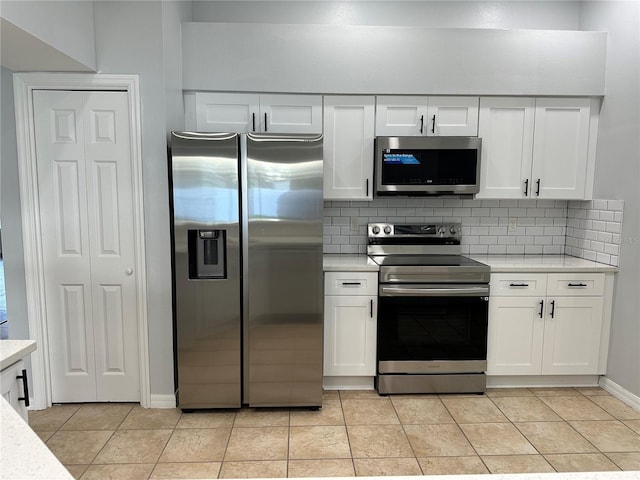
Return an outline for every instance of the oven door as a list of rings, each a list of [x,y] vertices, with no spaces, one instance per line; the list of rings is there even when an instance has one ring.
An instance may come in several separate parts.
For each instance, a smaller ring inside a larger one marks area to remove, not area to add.
[[[379,374],[400,373],[407,374],[484,372],[486,368],[489,285],[420,285],[404,284],[400,285],[381,285],[379,289],[378,329],[377,344]]]

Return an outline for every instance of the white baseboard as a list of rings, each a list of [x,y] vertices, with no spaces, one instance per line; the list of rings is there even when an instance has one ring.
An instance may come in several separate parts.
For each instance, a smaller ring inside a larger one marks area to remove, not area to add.
[[[374,377],[355,377],[357,376],[349,377],[329,377],[325,376],[323,379],[323,388],[326,390],[374,390]]]
[[[529,387],[582,387],[597,386],[599,378],[597,375],[562,375],[532,376],[521,375],[517,376],[487,376],[487,387],[492,388],[506,388]]]
[[[150,394],[150,401],[149,408],[163,408],[167,409],[176,407],[176,400],[175,395],[171,394]]]
[[[599,384],[602,388],[610,393],[614,396],[634,409],[640,412],[640,397],[627,390],[613,381],[606,377],[601,377]]]

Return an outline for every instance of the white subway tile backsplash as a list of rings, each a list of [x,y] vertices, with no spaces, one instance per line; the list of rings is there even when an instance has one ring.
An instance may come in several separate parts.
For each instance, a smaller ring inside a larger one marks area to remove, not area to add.
[[[449,198],[377,198],[372,201],[328,201],[324,202],[323,237],[325,253],[366,253],[366,223],[374,222],[411,223],[434,222],[454,222],[462,224],[462,253],[467,254],[501,253],[506,254],[565,254],[618,265],[624,202],[616,200],[572,201],[536,200],[484,200]],[[509,222],[510,218],[516,220],[515,229]],[[355,230],[351,228],[355,221],[358,226]]]
[[[567,225],[571,227],[567,229],[564,253],[612,265],[618,266],[624,202],[617,200],[594,200],[592,201],[568,201],[567,220]]]

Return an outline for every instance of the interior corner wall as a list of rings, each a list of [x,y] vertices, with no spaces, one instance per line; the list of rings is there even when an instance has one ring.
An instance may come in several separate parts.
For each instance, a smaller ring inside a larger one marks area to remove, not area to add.
[[[95,3],[95,18],[97,65],[99,72],[107,73],[139,75],[141,100],[142,149],[147,291],[148,334],[151,396],[171,395],[174,391],[173,370],[172,296],[171,281],[169,212],[166,139],[167,117],[164,73],[162,1],[100,1]]]
[[[0,124],[0,151],[1,187],[0,212],[2,228],[3,260],[5,275],[5,288],[7,299],[7,313],[10,320],[8,332],[11,339],[31,339],[29,332],[27,310],[26,287],[22,227],[18,166],[17,145],[13,86],[13,72],[5,68],[1,68],[0,87],[1,91],[0,104],[1,115]]]
[[[608,30],[608,41],[606,71],[606,90],[600,114],[594,190],[594,198],[607,198],[624,200],[624,218],[620,256],[620,269],[617,277],[613,310],[607,376],[611,380],[636,396],[640,396],[640,301],[638,295],[638,286],[640,282],[640,192],[638,188],[640,179],[640,106],[640,2],[636,1],[596,1],[582,2],[581,25],[582,30]]]

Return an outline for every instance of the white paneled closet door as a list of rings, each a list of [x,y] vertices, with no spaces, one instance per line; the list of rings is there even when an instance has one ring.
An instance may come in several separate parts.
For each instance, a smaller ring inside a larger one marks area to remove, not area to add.
[[[137,299],[135,286],[130,124],[127,92],[34,91],[34,102],[39,201],[44,262],[47,327],[51,376],[52,402],[140,401],[137,319]]]

